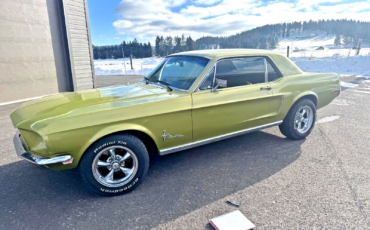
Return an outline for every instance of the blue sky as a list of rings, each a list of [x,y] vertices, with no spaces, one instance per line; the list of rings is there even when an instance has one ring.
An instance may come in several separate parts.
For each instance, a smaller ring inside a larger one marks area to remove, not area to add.
[[[370,20],[370,0],[290,0],[286,1],[276,0],[265,0],[261,1],[253,0],[88,0],[92,41],[94,45],[105,45],[118,44],[124,40],[128,41],[137,38],[139,42],[154,42],[156,35],[171,36],[182,35],[191,36],[195,39],[204,36],[227,36],[262,25],[282,22],[325,19],[336,19],[345,18],[368,21]]]
[[[115,13],[114,9],[118,6],[121,0],[88,0],[88,4],[90,27],[92,40],[94,45],[105,45],[116,44],[122,42],[124,36],[119,36],[117,30],[113,26],[113,22],[122,18],[119,14]],[[119,37],[123,38],[119,40],[113,38],[117,38]]]

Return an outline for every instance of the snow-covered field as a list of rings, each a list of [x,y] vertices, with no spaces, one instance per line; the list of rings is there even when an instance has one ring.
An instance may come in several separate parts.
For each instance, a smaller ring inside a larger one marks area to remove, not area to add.
[[[95,72],[96,75],[146,75],[159,64],[162,62],[163,58],[150,57],[152,58],[133,59],[133,70],[131,67],[129,58],[125,58],[125,60],[121,59],[112,59],[94,60]],[[126,64],[126,69],[125,67]]]
[[[318,37],[295,39],[284,39],[280,41],[279,46],[280,47],[272,51],[286,55],[286,48],[288,45],[294,48],[290,54],[290,59],[294,62],[305,72],[335,72],[341,75],[359,75],[370,76],[370,54],[369,45],[365,44],[364,43],[359,56],[355,56],[356,51],[342,46],[334,46],[334,36],[316,36]],[[94,62],[96,75],[146,75],[161,62],[162,62],[163,58],[151,57],[153,58],[133,59],[133,70],[131,70],[130,62],[128,58],[125,58],[125,62],[121,59],[115,59],[95,60]],[[320,46],[324,46],[325,50],[317,50],[315,49]]]
[[[298,58],[294,61],[296,65],[300,67],[302,71],[309,72],[316,72],[320,73],[329,72],[334,72],[343,75],[370,75],[370,56],[352,56],[348,57],[335,59],[328,57],[317,58],[313,58],[310,60],[306,58]]]

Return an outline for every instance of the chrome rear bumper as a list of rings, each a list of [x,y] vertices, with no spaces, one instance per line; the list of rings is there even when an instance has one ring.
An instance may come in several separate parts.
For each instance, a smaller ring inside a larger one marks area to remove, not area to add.
[[[59,156],[52,158],[40,158],[36,156],[33,155],[25,150],[21,141],[20,138],[21,134],[18,130],[13,139],[14,146],[17,154],[20,158],[28,161],[35,164],[42,165],[46,165],[58,163],[69,164],[73,163],[73,157],[69,155]]]

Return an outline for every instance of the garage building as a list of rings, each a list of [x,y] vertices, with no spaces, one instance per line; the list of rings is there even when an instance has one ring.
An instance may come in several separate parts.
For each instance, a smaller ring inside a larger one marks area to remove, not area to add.
[[[61,92],[94,88],[94,75],[93,56],[87,4],[87,0],[0,0],[0,7],[0,60],[0,105]]]

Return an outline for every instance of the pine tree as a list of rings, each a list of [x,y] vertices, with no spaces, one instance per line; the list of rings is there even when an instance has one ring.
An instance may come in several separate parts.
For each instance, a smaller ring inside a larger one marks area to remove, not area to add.
[[[181,39],[181,52],[185,50],[184,49],[186,45],[186,40],[184,34],[182,34]]]
[[[173,41],[171,36],[167,36],[166,38],[165,45],[166,54],[164,55],[167,55],[172,54],[173,46]]]
[[[188,51],[195,50],[195,43],[191,37],[189,36],[186,40],[186,44],[185,49],[186,47],[185,51]]]
[[[173,49],[173,53],[176,53],[181,52],[182,49],[181,44],[181,38],[177,36],[173,39],[175,39],[175,45]]]
[[[160,44],[159,42],[160,46],[160,50],[159,48],[160,51],[159,55],[161,56],[165,56],[165,42],[163,36],[161,36],[160,39]]]
[[[337,34],[335,40],[334,41],[334,45],[337,46],[341,45],[341,39],[339,34]]]
[[[153,53],[152,47],[150,42],[148,42],[148,44],[146,56],[148,57],[152,57],[153,56],[152,52]]]
[[[160,56],[160,38],[161,37],[157,36],[155,42],[155,49],[156,55]]]

